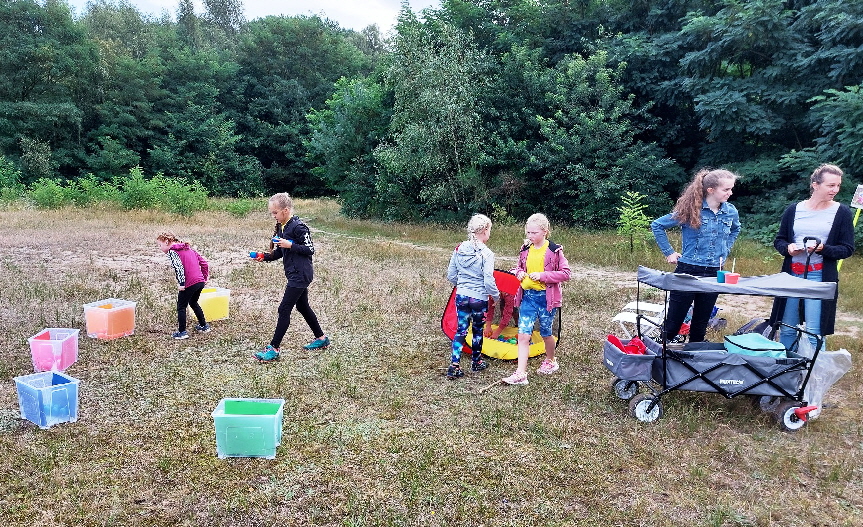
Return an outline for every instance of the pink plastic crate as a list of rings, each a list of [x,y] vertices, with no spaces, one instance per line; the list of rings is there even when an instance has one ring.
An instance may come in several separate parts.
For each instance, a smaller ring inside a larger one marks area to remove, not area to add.
[[[30,345],[33,364],[35,372],[52,371],[64,371],[77,360],[78,352],[78,329],[58,328],[47,328],[27,340]]]

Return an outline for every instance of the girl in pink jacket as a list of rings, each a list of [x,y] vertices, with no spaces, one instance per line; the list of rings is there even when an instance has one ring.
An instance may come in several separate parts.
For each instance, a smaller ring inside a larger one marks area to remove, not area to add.
[[[177,309],[178,331],[172,334],[173,338],[179,340],[186,339],[190,336],[186,330],[187,320],[187,307],[191,307],[199,323],[195,328],[200,332],[209,332],[211,328],[205,319],[204,313],[198,302],[201,293],[209,277],[209,266],[206,260],[186,243],[178,239],[173,233],[163,232],[157,236],[156,240],[162,252],[166,253],[172,265],[178,285]]]
[[[517,266],[511,270],[521,282],[521,286],[516,295],[515,304],[519,307],[518,334],[518,369],[511,375],[503,379],[504,384],[528,385],[527,374],[527,364],[531,337],[535,323],[539,321],[540,335],[544,341],[546,358],[536,372],[543,374],[552,374],[560,368],[555,355],[556,347],[556,340],[552,333],[552,325],[558,309],[562,303],[562,283],[570,279],[571,271],[562,247],[547,239],[550,229],[549,220],[542,214],[534,214],[528,218],[525,227],[526,241],[519,253],[519,260]]]

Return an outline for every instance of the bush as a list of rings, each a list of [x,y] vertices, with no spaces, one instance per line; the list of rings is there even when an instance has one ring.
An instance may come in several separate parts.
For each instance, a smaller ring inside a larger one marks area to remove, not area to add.
[[[208,193],[199,182],[195,181],[190,185],[178,179],[165,178],[159,173],[151,182],[152,185],[161,187],[161,208],[168,212],[179,214],[185,216],[191,216],[194,212],[206,209],[208,204]]]
[[[54,179],[40,178],[30,186],[29,193],[29,198],[35,203],[37,207],[47,209],[58,208],[73,203],[73,193],[70,189],[63,186],[59,179]]]
[[[77,180],[68,183],[72,199],[76,206],[83,207],[98,203],[119,202],[119,190],[114,186],[107,182],[100,181],[91,173],[86,176]]]
[[[9,202],[14,201],[20,198],[24,192],[24,186],[21,182],[21,175],[20,171],[13,163],[0,155],[0,201],[5,202]]]
[[[130,175],[122,184],[122,188],[119,194],[119,202],[122,208],[126,210],[156,208],[160,203],[160,192],[158,180],[150,181],[146,180],[143,175],[143,170],[138,166],[130,170]],[[119,183],[115,178],[115,185],[119,187]]]
[[[227,212],[236,217],[244,217],[251,212],[261,208],[263,202],[266,198],[261,196],[253,198],[245,198],[233,199],[227,202],[224,208]]]

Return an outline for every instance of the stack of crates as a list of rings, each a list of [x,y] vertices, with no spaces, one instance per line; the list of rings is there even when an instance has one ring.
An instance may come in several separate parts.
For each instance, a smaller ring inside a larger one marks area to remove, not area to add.
[[[78,329],[58,328],[47,328],[28,339],[35,373],[14,378],[16,385],[21,416],[44,429],[59,423],[77,421],[78,413],[78,389],[79,381],[63,373],[70,366],[78,359]]]

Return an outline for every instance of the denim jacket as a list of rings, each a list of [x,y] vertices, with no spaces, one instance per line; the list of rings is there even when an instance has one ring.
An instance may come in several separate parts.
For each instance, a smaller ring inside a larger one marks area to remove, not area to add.
[[[694,229],[688,225],[681,224],[671,213],[657,219],[651,223],[651,230],[660,249],[664,255],[668,256],[675,252],[669,242],[666,230],[675,227],[681,227],[682,233],[682,244],[681,257],[677,260],[683,263],[707,267],[720,267],[720,259],[725,262],[741,229],[738,212],[735,207],[727,202],[721,204],[718,212],[714,213],[709,207],[705,199],[702,204],[701,217],[701,225],[699,229]]]

